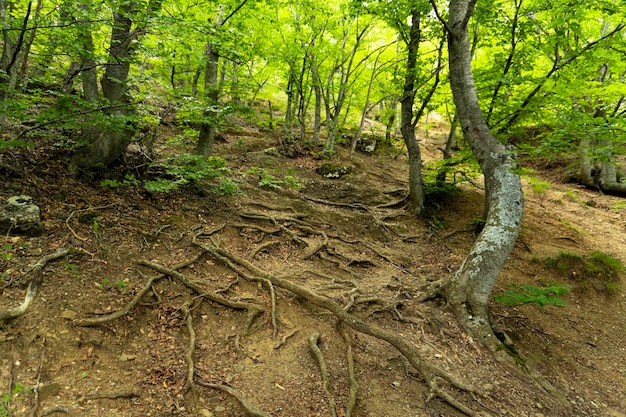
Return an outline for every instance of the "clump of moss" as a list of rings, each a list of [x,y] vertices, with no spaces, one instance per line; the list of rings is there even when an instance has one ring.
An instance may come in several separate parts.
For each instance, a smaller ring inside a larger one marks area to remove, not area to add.
[[[583,255],[567,251],[561,251],[556,254],[545,259],[545,266],[556,271],[561,275],[565,275],[578,284],[577,287],[581,290],[594,289],[600,292],[613,293],[619,290],[620,285],[620,276],[626,269],[624,265],[619,259],[600,251],[593,251],[587,254]]]

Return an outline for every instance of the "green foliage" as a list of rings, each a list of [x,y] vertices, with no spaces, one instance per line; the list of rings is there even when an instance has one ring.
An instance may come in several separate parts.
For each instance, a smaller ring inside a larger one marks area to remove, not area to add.
[[[545,181],[535,177],[528,177],[528,181],[533,191],[534,192],[538,194],[545,194],[552,186],[552,184],[547,181]]]
[[[13,249],[13,245],[9,243],[5,244],[4,244],[0,250],[0,258],[4,258],[6,260],[10,260],[14,258],[14,254],[10,253]]]
[[[480,168],[472,153],[468,151],[462,151],[457,155],[448,159],[441,159],[425,163],[422,170],[424,187],[425,193],[430,200],[440,200],[448,196],[457,194],[459,191],[458,185],[466,182],[473,183],[476,178],[481,174]]]
[[[511,290],[507,291],[503,294],[494,296],[494,299],[498,302],[510,306],[533,303],[543,307],[547,305],[560,306],[566,305],[565,301],[560,297],[569,291],[571,287],[556,284],[545,287],[532,285],[522,285],[510,284]]]
[[[131,186],[135,186],[139,185],[139,182],[132,173],[126,173],[123,180],[124,181],[120,182],[114,179],[107,179],[100,182],[100,186],[103,187],[115,188],[122,187]]]
[[[305,186],[293,175],[293,170],[288,170],[288,174],[281,179],[278,178],[267,169],[258,167],[253,167],[245,173],[258,176],[259,178],[258,186],[262,188],[275,189],[273,190],[281,189],[283,185],[297,192]]]
[[[0,417],[7,417],[11,415],[9,407],[9,402],[14,400],[15,396],[21,392],[27,390],[18,383],[12,390],[11,393],[7,393],[0,395],[0,401],[1,399],[0,408]]]
[[[80,273],[78,265],[73,263],[67,263],[63,265],[64,270],[70,273],[74,279],[79,280],[80,278]]]
[[[148,191],[155,192],[171,192],[178,189],[180,186],[191,183],[197,184],[202,181],[214,178],[218,178],[230,172],[226,165],[226,159],[213,156],[206,158],[199,155],[187,154],[182,154],[177,157],[169,159],[163,163],[152,164],[152,167],[162,169],[165,173],[165,178],[161,177],[154,180],[144,181],[144,186]]]
[[[592,287],[600,291],[605,291],[609,293],[615,292],[619,288],[620,280],[620,275],[626,270],[623,263],[619,259],[600,251],[593,251],[586,255],[581,255],[567,251],[560,251],[556,255],[546,258],[545,263],[547,267],[557,270],[562,275],[566,274],[580,285],[581,290]]]

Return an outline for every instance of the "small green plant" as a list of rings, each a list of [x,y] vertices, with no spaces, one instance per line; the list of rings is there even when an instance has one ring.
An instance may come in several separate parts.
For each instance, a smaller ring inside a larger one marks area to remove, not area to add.
[[[13,245],[9,243],[5,244],[4,244],[0,250],[0,258],[2,258],[6,260],[10,260],[14,258],[14,255],[9,252],[13,250]]]
[[[619,211],[626,208],[626,201],[617,201],[611,205],[613,206],[611,207],[613,211]]]
[[[560,296],[567,293],[571,287],[556,284],[547,287],[531,285],[522,285],[510,284],[511,290],[507,291],[503,294],[494,296],[494,299],[498,302],[510,306],[533,303],[543,307],[547,305],[560,306],[567,305]]]
[[[154,180],[144,182],[144,186],[148,191],[155,192],[171,192],[188,183],[194,183],[213,178],[218,178],[230,172],[226,165],[226,159],[213,156],[206,158],[200,155],[182,154],[175,158],[171,158],[165,162],[157,164],[153,164],[153,167],[159,167],[165,171],[165,178],[158,178]]]
[[[0,407],[0,417],[7,417],[11,415],[11,411],[9,407],[9,402],[13,400],[17,394],[21,392],[27,390],[18,383],[15,386],[10,393],[2,394],[0,397],[1,402]]]
[[[110,280],[105,278],[106,279],[102,279],[101,284],[104,287],[109,287],[111,285],[111,281]]]
[[[579,201],[579,195],[577,191],[575,190],[568,190],[563,194],[571,200],[575,202]]]
[[[544,194],[553,186],[548,181],[540,180],[539,178],[533,177],[528,177],[528,181],[533,191],[538,194]]]
[[[118,281],[116,284],[116,288],[117,286],[118,290],[122,290],[126,287],[126,283],[123,281]]]
[[[135,178],[133,174],[127,173],[124,178],[125,179],[121,182],[114,179],[107,179],[100,182],[100,186],[103,187],[115,188],[129,186],[135,186],[139,185],[139,181]]]
[[[218,195],[224,196],[222,195],[230,195],[239,193],[239,185],[235,181],[230,178],[224,177],[220,179],[219,185],[215,191]]]
[[[74,279],[78,280],[80,279],[80,275],[78,265],[73,263],[65,263],[63,267],[65,271],[69,272],[72,276]]]
[[[301,190],[304,186],[304,184],[298,180],[295,176],[291,175],[286,175],[284,179],[284,182],[287,187],[295,191],[297,191]]]

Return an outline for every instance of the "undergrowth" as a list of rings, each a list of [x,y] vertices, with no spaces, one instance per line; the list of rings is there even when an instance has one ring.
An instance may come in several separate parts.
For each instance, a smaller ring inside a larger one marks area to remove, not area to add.
[[[618,291],[620,286],[620,276],[625,270],[625,266],[619,259],[600,251],[594,251],[583,255],[567,251],[561,251],[556,254],[545,259],[545,265],[562,276],[566,276],[577,283],[578,289],[583,290],[593,288],[601,292],[613,293]]]

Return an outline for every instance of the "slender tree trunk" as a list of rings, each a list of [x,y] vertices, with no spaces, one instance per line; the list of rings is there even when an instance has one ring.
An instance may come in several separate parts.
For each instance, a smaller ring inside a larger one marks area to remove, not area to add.
[[[219,55],[214,45],[210,41],[206,46],[206,54],[207,60],[205,69],[204,90],[204,94],[207,101],[205,105],[208,109],[203,112],[203,121],[200,127],[200,131],[195,153],[207,157],[212,154],[215,137],[217,130],[217,119],[218,115],[217,108],[219,97],[220,88],[218,80]]]
[[[319,70],[317,66],[317,62],[314,55],[312,58],[311,67],[313,82],[313,89],[315,98],[314,107],[314,115],[313,138],[313,142],[316,146],[320,143],[321,123],[322,98],[321,81],[319,74]]]
[[[397,115],[397,105],[398,103],[394,97],[392,103],[388,106],[391,111],[385,125],[385,146],[391,146],[392,142],[392,133],[396,119]]]
[[[471,59],[468,29],[468,22],[473,12],[476,0],[450,0],[449,19],[446,25],[448,36],[450,81],[459,120],[464,134],[484,173],[486,194],[485,199],[487,216],[485,226],[463,263],[445,289],[445,294],[460,324],[494,352],[502,346],[502,342],[496,337],[488,316],[488,304],[490,295],[500,272],[512,250],[521,226],[523,211],[523,196],[520,177],[514,172],[518,165],[514,154],[508,151],[503,144],[496,140],[489,130],[479,106],[471,68]]]
[[[416,215],[420,215],[424,207],[425,195],[423,185],[421,151],[415,135],[415,128],[413,122],[413,110],[415,95],[417,56],[421,35],[420,23],[421,13],[416,9],[412,9],[412,23],[409,36],[408,49],[408,54],[403,96],[401,100],[401,133],[407,148],[409,159],[409,210]]]

